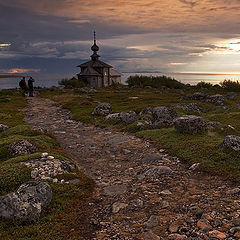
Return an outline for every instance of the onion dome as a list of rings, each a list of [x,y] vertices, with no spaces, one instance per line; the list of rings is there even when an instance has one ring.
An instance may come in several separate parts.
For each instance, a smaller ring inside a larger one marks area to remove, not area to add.
[[[96,53],[99,51],[99,48],[96,43],[96,33],[94,30],[94,44],[91,48],[91,49],[93,52],[93,54],[91,56],[92,60],[94,61],[98,60],[100,56]]]

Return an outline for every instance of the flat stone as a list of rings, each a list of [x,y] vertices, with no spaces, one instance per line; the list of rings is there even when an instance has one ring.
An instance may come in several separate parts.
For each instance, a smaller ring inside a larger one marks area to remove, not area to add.
[[[160,194],[165,195],[171,195],[173,193],[168,190],[164,190],[160,192]]]
[[[197,227],[202,230],[207,231],[212,229],[212,227],[208,222],[207,220],[199,220],[197,223]]]
[[[201,163],[195,163],[189,167],[190,168],[188,169],[193,171],[199,168],[200,164]]]
[[[141,162],[147,162],[145,163],[150,162],[156,162],[162,160],[162,156],[157,154],[148,154],[144,156],[141,160]]]
[[[209,232],[209,236],[213,238],[222,239],[226,239],[227,237],[225,233],[224,235],[224,233],[217,230],[212,230],[214,231]]]
[[[75,184],[79,184],[80,183],[80,179],[76,179],[78,178],[70,180],[69,179],[69,183]]]
[[[152,178],[156,178],[160,176],[161,175],[168,175],[173,173],[173,170],[170,168],[166,166],[154,166],[152,167],[151,167],[142,174],[138,176],[139,181],[140,180],[142,180],[146,177]]]
[[[121,136],[117,136],[112,138],[108,141],[108,144],[113,145],[113,146],[128,142],[130,141],[130,138],[129,137]]]
[[[127,186],[122,184],[117,184],[109,186],[108,186],[104,188],[104,195],[110,196],[114,196],[124,194],[127,190]]]
[[[117,213],[122,209],[126,208],[128,205],[129,204],[119,202],[115,202],[112,206],[112,211],[113,213]]]
[[[179,226],[177,222],[173,222],[169,227],[169,232],[172,233],[177,233],[179,228]]]
[[[159,224],[159,217],[155,215],[152,215],[145,224],[148,228],[152,228],[158,226]]]
[[[10,128],[9,126],[2,124],[0,124],[0,132],[6,131],[6,130]]]
[[[227,195],[231,195],[236,194],[240,192],[240,188],[236,188],[226,191],[226,193]]]
[[[187,236],[186,235],[174,234],[170,234],[168,238],[170,240],[178,240],[187,239]]]
[[[160,240],[160,237],[155,234],[150,230],[151,231],[146,232],[143,234],[143,238],[141,239],[146,240]]]

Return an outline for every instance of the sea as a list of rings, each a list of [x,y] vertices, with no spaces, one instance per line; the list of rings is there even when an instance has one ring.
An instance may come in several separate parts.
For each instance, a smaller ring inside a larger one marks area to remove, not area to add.
[[[125,84],[128,77],[131,76],[139,75],[148,76],[160,76],[164,75],[170,77],[171,77],[183,83],[192,85],[196,85],[197,83],[202,81],[207,82],[214,84],[218,84],[218,83],[227,79],[227,80],[240,81],[240,74],[226,74],[204,73],[175,73],[153,72],[125,72],[123,73],[122,74],[122,83]],[[40,79],[35,78],[35,86],[44,87],[58,86],[58,82],[62,79],[58,78],[51,77],[50,79],[46,78]],[[0,78],[0,89],[7,89],[18,88],[18,83],[20,79],[21,78],[11,78],[3,79],[5,78]],[[61,78],[67,77],[72,77],[70,76],[64,76]]]

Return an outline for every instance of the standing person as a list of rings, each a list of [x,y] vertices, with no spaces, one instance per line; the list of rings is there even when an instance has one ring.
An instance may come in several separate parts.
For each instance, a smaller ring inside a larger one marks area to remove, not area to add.
[[[27,85],[25,79],[25,77],[24,77],[20,80],[19,85],[22,90],[22,93],[24,97],[27,92]]]
[[[34,80],[31,76],[28,81],[29,93],[29,97],[33,97],[33,89],[34,91],[33,84]]]

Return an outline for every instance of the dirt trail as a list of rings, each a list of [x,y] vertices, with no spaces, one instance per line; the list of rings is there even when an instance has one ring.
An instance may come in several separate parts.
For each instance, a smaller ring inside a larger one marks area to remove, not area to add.
[[[98,229],[95,234],[97,239],[202,239],[240,239],[240,205],[239,194],[240,190],[231,184],[215,177],[188,170],[177,158],[167,155],[164,150],[158,149],[146,141],[125,133],[102,129],[71,120],[71,114],[51,100],[37,97],[28,100],[25,122],[37,129],[43,129],[53,134],[60,143],[62,148],[75,160],[80,169],[95,180],[97,186],[94,200],[90,203],[95,210],[91,217],[91,222]]]

